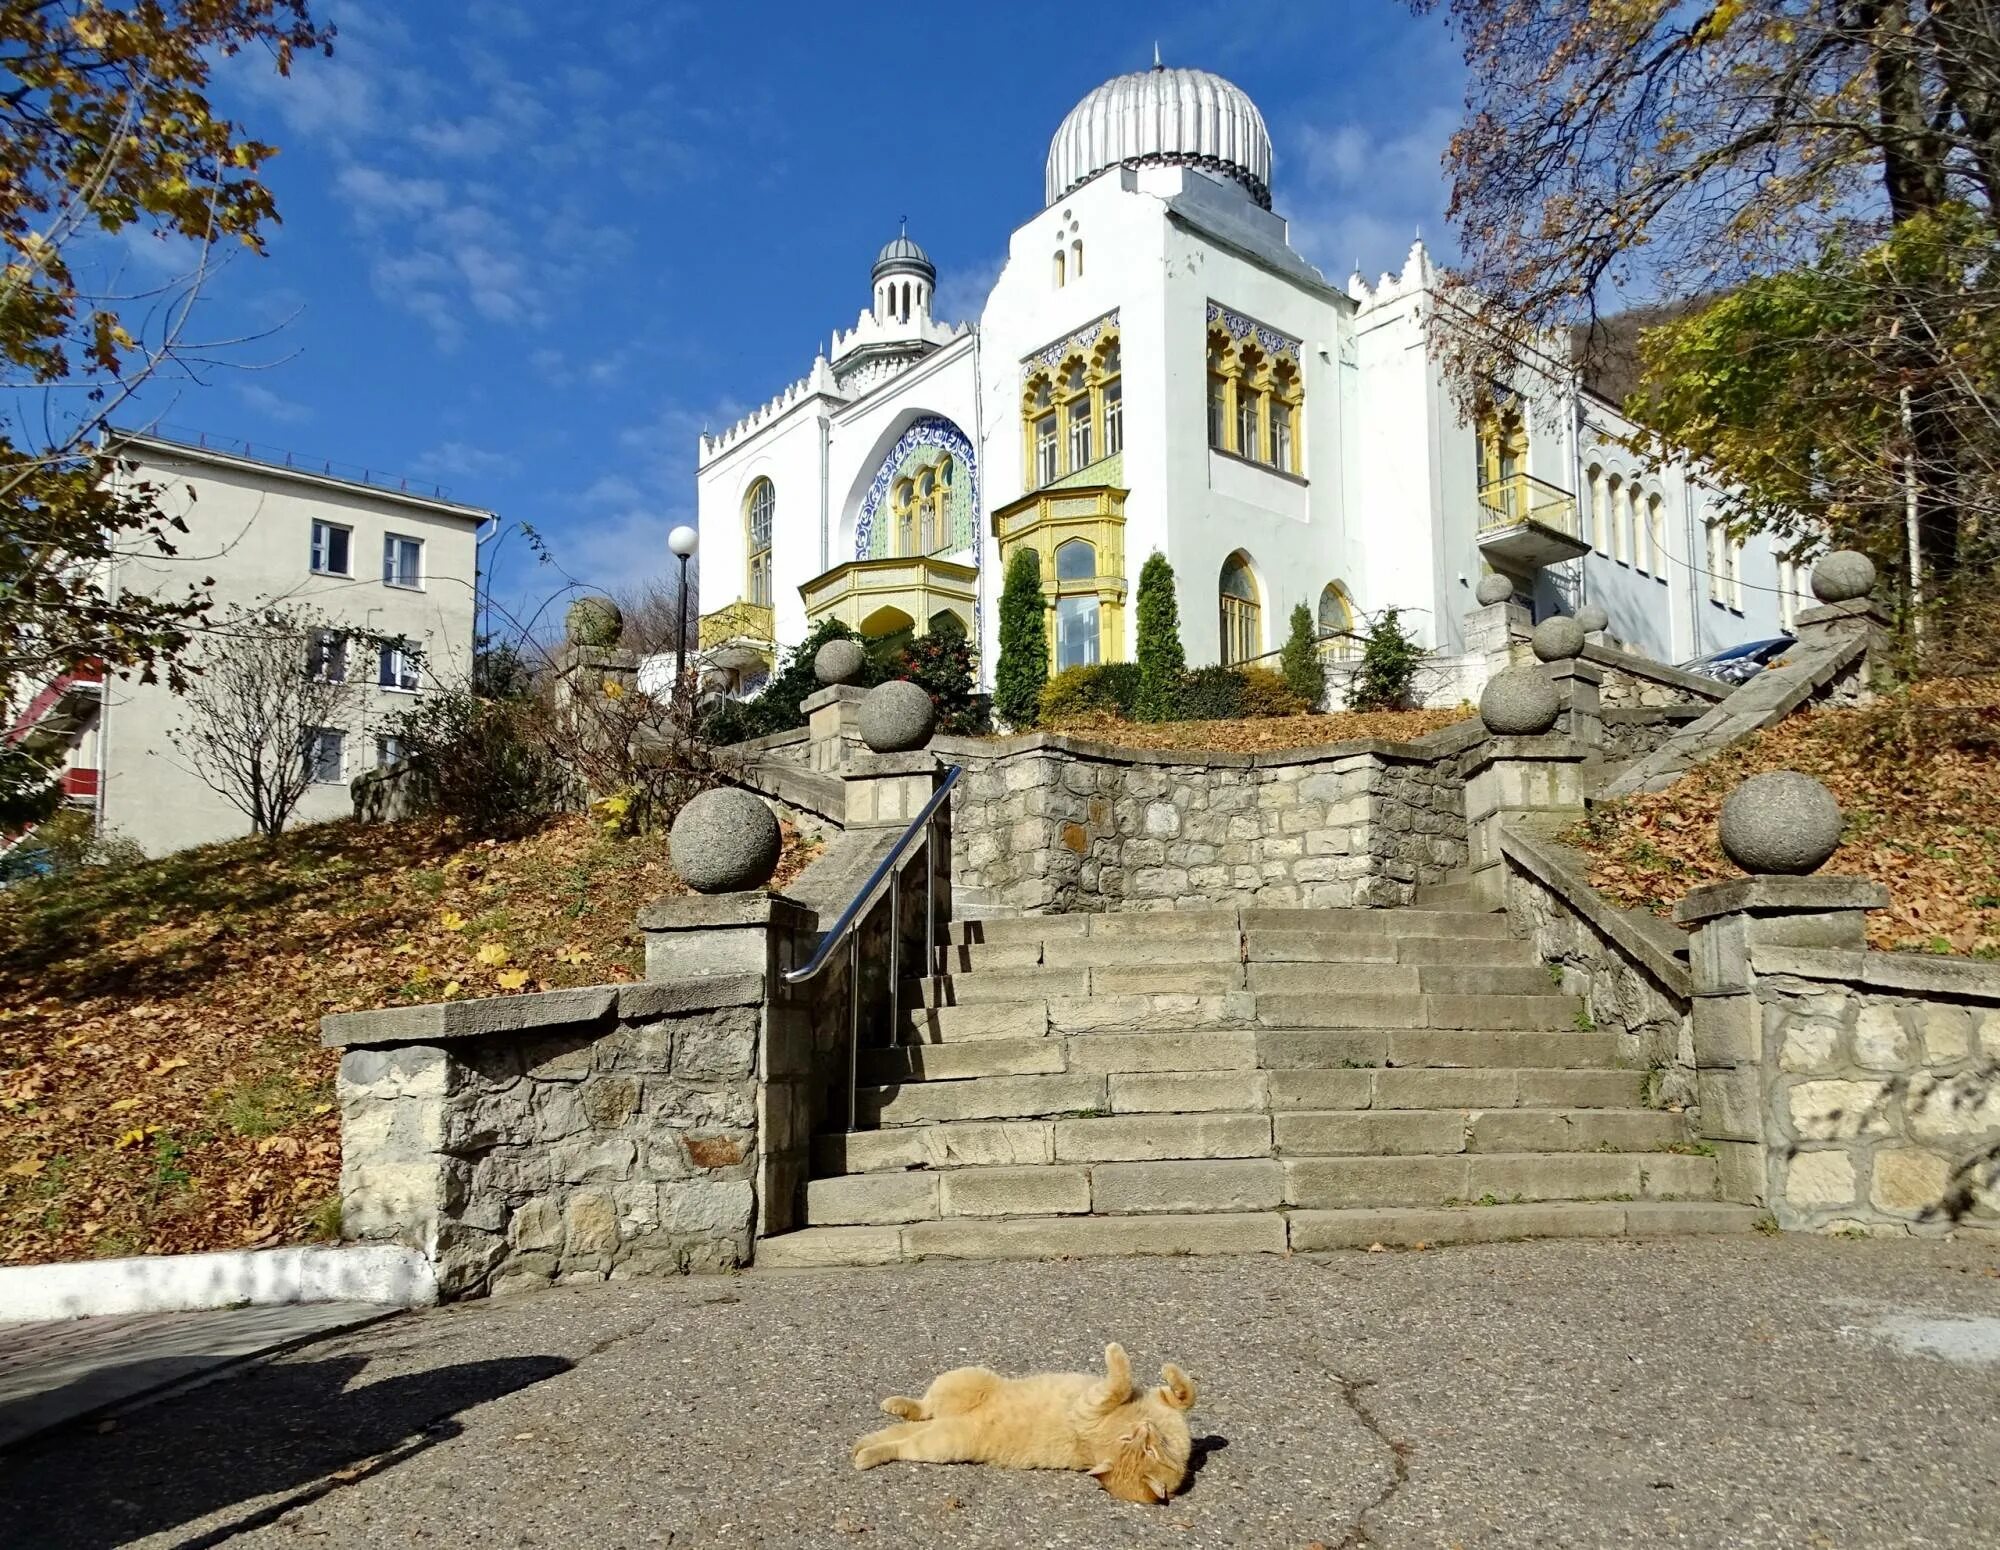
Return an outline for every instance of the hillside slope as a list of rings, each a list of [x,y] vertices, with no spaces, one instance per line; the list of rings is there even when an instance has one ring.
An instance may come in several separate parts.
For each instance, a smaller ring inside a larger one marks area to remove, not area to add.
[[[426,822],[362,828],[345,822],[303,828],[273,844],[244,839],[120,869],[97,869],[0,893],[0,1262],[29,1262],[99,1255],[187,1251],[292,1241],[337,1233],[338,1129],[333,1090],[336,1055],[319,1047],[318,1019],[329,1012],[635,979],[642,972],[636,910],[681,888],[667,863],[664,836],[613,840],[588,818],[573,815],[514,841],[467,841]],[[803,862],[797,840],[788,845],[788,872]]]

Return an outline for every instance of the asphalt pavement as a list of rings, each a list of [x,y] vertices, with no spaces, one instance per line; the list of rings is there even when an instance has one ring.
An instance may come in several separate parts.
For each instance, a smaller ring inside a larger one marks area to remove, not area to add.
[[[2000,1244],[1747,1238],[1502,1244],[1430,1251],[1281,1258],[950,1264],[578,1286],[406,1315],[319,1342],[121,1416],[49,1433],[0,1459],[0,1545],[48,1550],[105,1546],[610,1547],[1029,1546],[1445,1550],[1667,1546],[1853,1550],[2000,1545]],[[1093,1366],[1113,1338],[1146,1375],[1173,1359],[1197,1380],[1198,1469],[1187,1492],[1162,1509],[1114,1502],[1084,1476],[900,1463],[857,1474],[847,1456],[884,1394],[917,1392],[940,1369],[977,1361],[1016,1371]]]

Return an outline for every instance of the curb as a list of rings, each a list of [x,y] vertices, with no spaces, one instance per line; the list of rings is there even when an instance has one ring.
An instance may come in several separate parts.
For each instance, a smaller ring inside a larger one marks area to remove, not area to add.
[[[299,1247],[121,1259],[0,1268],[0,1323],[322,1302],[357,1302],[396,1307],[427,1306],[437,1301],[436,1277],[428,1259],[416,1251],[391,1244],[345,1247]]]

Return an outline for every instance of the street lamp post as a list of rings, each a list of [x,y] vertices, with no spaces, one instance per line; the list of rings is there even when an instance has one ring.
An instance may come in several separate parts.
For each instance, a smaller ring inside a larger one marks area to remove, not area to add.
[[[683,692],[685,681],[686,607],[687,569],[689,560],[697,550],[698,534],[692,525],[678,525],[668,535],[668,546],[679,562],[675,696]]]

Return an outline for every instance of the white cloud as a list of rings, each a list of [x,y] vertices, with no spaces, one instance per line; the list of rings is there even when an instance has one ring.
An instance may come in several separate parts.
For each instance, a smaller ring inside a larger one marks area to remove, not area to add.
[[[308,406],[282,396],[262,384],[247,382],[236,384],[236,395],[251,409],[278,423],[295,424],[312,419],[314,411]]]
[[[969,264],[951,268],[940,274],[933,305],[933,314],[941,320],[954,323],[977,318],[983,310],[985,303],[1005,264],[1006,254],[1002,254]]]
[[[1455,110],[1440,104],[1420,114],[1412,124],[1386,132],[1356,121],[1297,125],[1279,146],[1280,178],[1274,204],[1291,219],[1291,243],[1339,284],[1356,265],[1371,279],[1384,270],[1398,270],[1419,231],[1435,256],[1448,260],[1452,250],[1445,212],[1450,188],[1440,160],[1459,118]]]
[[[442,477],[493,478],[514,473],[518,468],[518,462],[512,455],[481,448],[460,440],[449,440],[423,453],[416,461],[413,471],[432,479]]]

